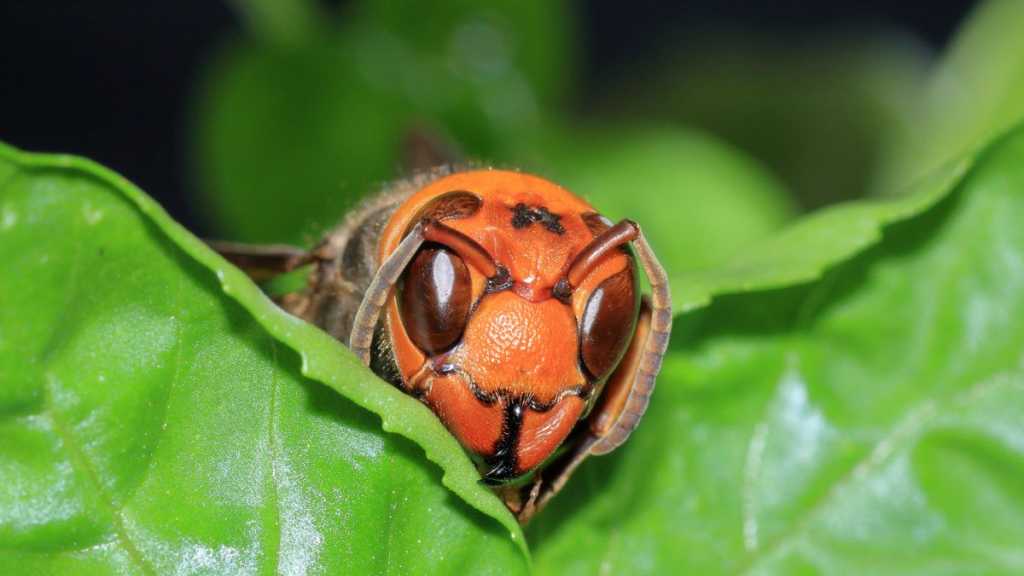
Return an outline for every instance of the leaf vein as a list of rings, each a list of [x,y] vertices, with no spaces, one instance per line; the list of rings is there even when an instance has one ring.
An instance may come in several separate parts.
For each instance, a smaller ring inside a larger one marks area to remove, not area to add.
[[[792,527],[768,543],[758,552],[748,555],[733,573],[737,576],[750,573],[752,569],[760,563],[786,547],[807,531],[813,521],[837,495],[843,488],[854,481],[863,479],[875,469],[889,459],[894,452],[896,443],[915,434],[939,415],[941,404],[953,405],[964,400],[970,400],[980,395],[988,393],[993,389],[1008,385],[1019,385],[1011,378],[996,377],[976,382],[941,403],[937,398],[926,399],[912,409],[892,427],[888,433],[881,437],[873,447],[844,474],[833,483],[819,498],[814,501],[792,525]]]
[[[111,515],[111,523],[115,534],[131,560],[143,573],[155,576],[156,572],[145,560],[140,551],[131,540],[124,524],[121,508],[116,505],[112,498],[103,487],[98,472],[78,445],[68,425],[63,420],[53,401],[57,386],[56,378],[51,374],[47,374],[46,380],[44,404],[44,411],[48,413],[56,431],[68,453],[72,466],[78,468],[99,496],[99,500],[108,510]]]

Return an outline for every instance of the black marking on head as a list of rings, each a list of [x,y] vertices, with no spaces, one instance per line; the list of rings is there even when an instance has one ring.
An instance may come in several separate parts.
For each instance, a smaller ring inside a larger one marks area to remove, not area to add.
[[[561,216],[551,213],[545,207],[541,207],[536,210],[540,215],[540,223],[549,231],[559,235],[564,234],[565,230],[560,222]]]
[[[500,437],[496,444],[493,455],[485,459],[486,464],[491,468],[482,476],[482,483],[489,485],[500,485],[516,478],[516,470],[518,466],[517,448],[522,424],[523,413],[527,402],[525,398],[511,398],[506,400],[502,432]]]
[[[571,396],[576,396],[585,402],[588,400],[592,391],[592,386],[588,385],[579,385],[565,389],[548,402],[541,402],[532,397],[527,396],[524,400],[527,406],[533,411],[541,413],[547,412],[553,408],[566,397]]]
[[[515,284],[507,268],[499,264],[496,267],[496,271],[495,275],[487,279],[485,290],[486,294],[497,292],[511,288]]]
[[[566,397],[575,396],[586,402],[590,399],[594,391],[593,385],[586,383],[572,386],[564,389],[553,398],[543,403],[530,394],[516,393],[503,388],[492,391],[485,391],[478,386],[471,375],[456,364],[440,361],[434,364],[435,373],[442,375],[458,375],[480,403],[486,406],[492,406],[500,401],[503,406],[503,416],[502,429],[493,449],[493,454],[482,459],[489,468],[479,482],[492,486],[503,485],[518,478],[528,471],[518,473],[518,451],[522,428],[522,421],[526,410],[542,413],[550,411]]]
[[[515,229],[521,229],[527,227],[533,223],[532,213],[524,203],[518,203],[512,208],[513,212],[513,217],[511,223]]]
[[[522,203],[518,203],[512,208],[513,214],[511,224],[516,229],[520,229],[528,227],[534,223],[539,223],[547,230],[558,235],[564,234],[565,230],[564,226],[560,222],[561,216],[550,212],[546,207],[542,206],[532,208]]]
[[[571,304],[571,299],[573,291],[573,287],[571,286],[566,278],[561,278],[552,288],[552,296],[563,303],[568,305]]]
[[[484,390],[477,385],[471,374],[455,364],[443,362],[435,367],[435,371],[440,375],[458,375],[468,387],[478,401],[485,405],[489,406],[499,401],[503,396],[500,391],[490,392]]]

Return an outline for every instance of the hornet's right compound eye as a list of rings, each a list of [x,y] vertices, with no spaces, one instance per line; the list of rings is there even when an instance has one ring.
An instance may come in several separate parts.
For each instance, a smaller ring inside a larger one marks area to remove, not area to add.
[[[471,281],[469,271],[463,259],[446,248],[435,245],[426,245],[419,252],[404,272],[399,302],[401,318],[407,332],[413,343],[425,353],[432,356],[451,348],[461,337],[467,323],[471,304]]]

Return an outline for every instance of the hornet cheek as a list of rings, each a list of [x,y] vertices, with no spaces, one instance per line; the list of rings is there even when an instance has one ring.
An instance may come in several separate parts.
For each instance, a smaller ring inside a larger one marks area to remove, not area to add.
[[[492,455],[501,437],[504,419],[502,402],[497,400],[489,403],[481,401],[460,376],[437,376],[432,378],[429,391],[423,396],[424,400],[465,448],[484,457]]]
[[[579,419],[585,407],[585,401],[578,396],[566,396],[549,410],[542,412],[526,409],[523,418],[517,450],[518,469],[521,474],[541,464],[563,442]]]

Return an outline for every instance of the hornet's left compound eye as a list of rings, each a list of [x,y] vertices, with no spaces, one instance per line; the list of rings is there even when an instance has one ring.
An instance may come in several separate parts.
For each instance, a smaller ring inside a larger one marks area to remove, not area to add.
[[[467,324],[471,300],[471,279],[466,265],[460,257],[443,247],[427,245],[419,251],[404,273],[399,304],[402,321],[413,343],[428,355],[435,355],[448,349],[459,340]]]
[[[630,267],[603,281],[591,295],[584,309],[580,324],[580,352],[584,367],[595,380],[602,380],[616,367],[632,338],[639,310],[639,295],[636,289],[634,271]]]

